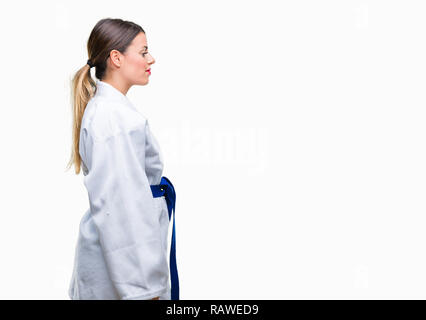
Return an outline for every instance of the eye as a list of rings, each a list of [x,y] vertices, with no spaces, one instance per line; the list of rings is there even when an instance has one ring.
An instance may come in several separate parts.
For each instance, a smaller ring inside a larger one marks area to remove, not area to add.
[[[148,52],[145,52],[141,55],[144,57]]]

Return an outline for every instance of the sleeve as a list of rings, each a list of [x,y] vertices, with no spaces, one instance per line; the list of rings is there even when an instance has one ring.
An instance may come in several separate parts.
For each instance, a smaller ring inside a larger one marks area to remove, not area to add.
[[[168,272],[166,256],[162,250],[159,217],[146,173],[144,162],[146,135],[143,130],[120,133],[108,138],[100,140],[95,138],[85,130],[84,135],[84,151],[88,172],[84,179],[84,183],[88,191],[91,214],[98,231],[101,246],[109,274],[115,289],[121,299],[151,299],[166,292],[168,283]]]

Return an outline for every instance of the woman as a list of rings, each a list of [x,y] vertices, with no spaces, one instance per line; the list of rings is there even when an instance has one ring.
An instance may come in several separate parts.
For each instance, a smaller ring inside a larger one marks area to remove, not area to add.
[[[68,168],[74,165],[77,175],[83,167],[84,183],[88,193],[90,207],[81,219],[72,276],[68,293],[71,299],[132,299],[147,300],[180,299],[175,254],[175,233],[174,224],[170,258],[171,289],[169,283],[169,271],[167,263],[167,237],[169,221],[174,210],[175,194],[173,186],[167,178],[162,176],[163,158],[157,141],[151,132],[148,121],[129,100],[126,95],[131,85],[148,85],[151,66],[155,61],[148,52],[147,42],[144,30],[133,22],[107,18],[100,20],[91,32],[87,45],[89,60],[75,75],[72,81],[73,115],[73,148]],[[95,67],[96,82],[90,77],[90,67]]]

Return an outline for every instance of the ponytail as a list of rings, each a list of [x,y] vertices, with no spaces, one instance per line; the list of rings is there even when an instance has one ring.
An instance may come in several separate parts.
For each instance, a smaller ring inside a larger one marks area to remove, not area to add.
[[[90,72],[90,66],[87,64],[77,71],[71,82],[71,109],[73,117],[72,124],[72,145],[71,156],[66,169],[68,170],[74,164],[76,174],[79,174],[81,169],[81,158],[79,152],[79,145],[80,131],[82,119],[87,104],[94,93],[96,87],[96,83],[92,78]]]

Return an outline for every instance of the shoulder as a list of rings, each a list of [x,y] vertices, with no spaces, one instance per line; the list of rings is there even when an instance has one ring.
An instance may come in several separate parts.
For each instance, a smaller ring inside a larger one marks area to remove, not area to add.
[[[100,98],[92,98],[87,105],[82,120],[81,129],[92,135],[95,140],[101,141],[120,134],[127,133],[135,131],[139,131],[144,134],[148,123],[147,117],[120,101],[112,101]]]

